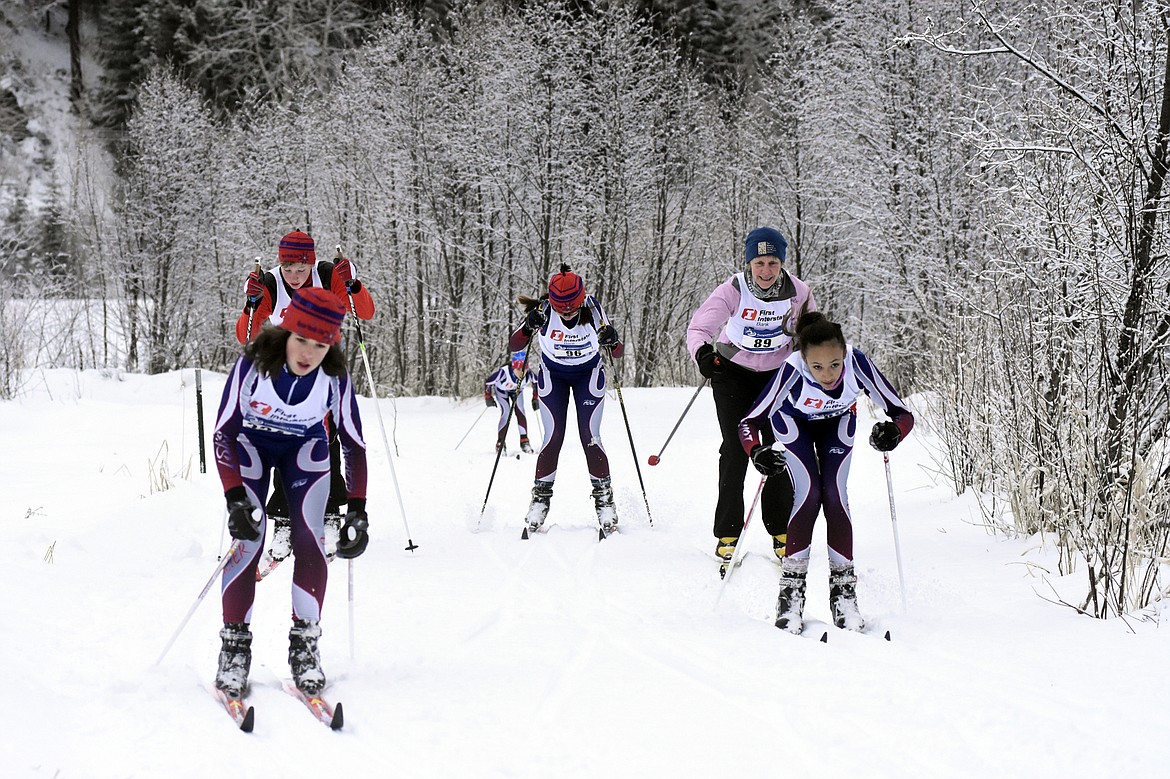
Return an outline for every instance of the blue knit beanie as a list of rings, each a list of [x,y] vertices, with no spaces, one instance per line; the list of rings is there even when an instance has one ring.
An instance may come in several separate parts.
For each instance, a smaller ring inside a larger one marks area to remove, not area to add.
[[[773,256],[782,262],[785,260],[787,241],[779,231],[770,227],[758,227],[750,232],[745,241],[745,263],[749,263],[757,257],[762,256]]]

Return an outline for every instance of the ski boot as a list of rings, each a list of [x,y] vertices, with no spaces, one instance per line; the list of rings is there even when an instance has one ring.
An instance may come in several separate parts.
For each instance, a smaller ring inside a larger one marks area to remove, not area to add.
[[[739,538],[737,535],[732,537],[720,537],[718,540],[715,554],[722,561],[720,565],[720,577],[724,579],[728,568],[734,556],[735,551]]]
[[[321,667],[318,646],[318,640],[321,634],[318,621],[294,619],[289,635],[290,646],[288,658],[295,685],[300,691],[308,695],[316,695],[324,688],[326,680]]]
[[[501,439],[496,441],[495,448],[495,452],[498,454],[506,454],[506,449],[504,440]]]
[[[529,532],[537,532],[543,525],[549,511],[553,488],[553,483],[549,481],[536,480],[531,493],[532,497],[530,506],[525,521]]]
[[[340,533],[340,529],[343,519],[342,515],[336,511],[327,511],[324,517],[324,549],[326,554],[327,560],[333,560],[336,555],[338,541]]]
[[[525,434],[520,437],[520,445],[522,452],[532,454],[534,450],[528,438]]]
[[[782,574],[778,599],[775,626],[798,635],[803,629],[803,610],[805,602],[806,580],[809,561],[805,558],[786,557],[782,562]]]
[[[219,655],[215,686],[230,697],[237,698],[242,696],[246,688],[250,668],[252,635],[247,623],[227,623],[220,632],[222,647]]]
[[[863,630],[865,624],[859,612],[856,599],[856,588],[857,578],[853,563],[849,562],[840,565],[830,564],[830,605],[834,623],[837,627],[855,631]]]
[[[291,522],[288,517],[272,516],[274,527],[272,542],[267,553],[269,560],[274,562],[281,561],[287,558],[291,552]]]
[[[611,478],[607,476],[600,479],[590,479],[593,486],[592,493],[596,513],[603,537],[607,536],[616,531],[618,523],[618,519],[615,506]]]
[[[778,560],[782,562],[785,556],[786,542],[786,533],[771,536],[773,540],[773,549]]]

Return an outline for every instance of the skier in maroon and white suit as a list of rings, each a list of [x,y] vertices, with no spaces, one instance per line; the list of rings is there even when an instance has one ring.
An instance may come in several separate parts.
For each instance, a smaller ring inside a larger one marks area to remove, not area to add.
[[[506,449],[505,437],[510,420],[514,416],[520,437],[521,450],[526,453],[532,453],[533,449],[528,437],[527,420],[523,402],[523,388],[531,383],[534,409],[539,408],[534,372],[526,368],[527,353],[524,349],[513,353],[509,362],[494,371],[485,381],[484,399],[488,407],[497,407],[499,411],[496,451]]]
[[[325,418],[330,414],[336,422],[346,468],[348,510],[337,546],[337,556],[350,559],[361,554],[368,544],[366,507],[366,456],[357,404],[338,342],[344,307],[334,294],[316,287],[294,292],[279,328],[266,327],[248,345],[226,381],[213,438],[217,465],[227,501],[228,527],[235,542],[222,575],[223,631],[216,686],[232,697],[239,697],[246,687],[251,657],[251,621],[257,571],[267,524],[262,508],[274,468],[287,479],[293,556],[292,607],[289,660],[297,687],[308,694],[318,693],[325,683],[317,649],[320,616],[328,577],[324,535],[324,517],[330,490],[330,460]]]
[[[604,408],[606,381],[601,349],[608,349],[613,358],[620,358],[624,352],[617,330],[610,324],[599,302],[585,291],[583,280],[563,264],[560,272],[550,279],[547,295],[538,300],[522,296],[518,299],[528,309],[525,322],[509,339],[509,349],[515,351],[525,347],[531,338],[539,339],[541,362],[537,383],[544,437],[538,456],[531,503],[526,519],[528,529],[534,532],[542,526],[548,513],[561,449],[567,429],[567,413],[571,395],[575,404],[579,437],[585,453],[597,518],[603,532],[607,534],[616,529],[618,519],[615,506],[608,459],[601,441],[600,426]]]
[[[875,424],[870,435],[871,446],[883,452],[892,450],[914,427],[914,417],[896,391],[862,351],[846,342],[840,327],[816,311],[801,316],[796,325],[797,352],[791,355],[742,421],[739,429],[743,449],[769,481],[778,477],[795,484],[795,501],[787,529],[787,546],[777,606],[776,626],[798,634],[802,630],[806,575],[815,520],[824,510],[830,574],[830,606],[836,626],[860,631],[864,625],[856,604],[856,576],[853,559],[853,532],[847,493],[847,484],[856,430],[856,401],[864,392],[892,419]],[[768,446],[765,434],[776,443]]]

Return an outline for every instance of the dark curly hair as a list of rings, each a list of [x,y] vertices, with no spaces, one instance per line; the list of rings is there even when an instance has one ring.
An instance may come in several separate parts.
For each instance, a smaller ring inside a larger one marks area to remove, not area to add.
[[[254,363],[262,376],[272,378],[280,374],[281,370],[286,364],[286,350],[287,342],[292,333],[287,330],[265,323],[259,334],[245,346],[244,355]],[[346,358],[337,343],[331,345],[321,364],[321,369],[329,376],[342,376],[347,373]]]

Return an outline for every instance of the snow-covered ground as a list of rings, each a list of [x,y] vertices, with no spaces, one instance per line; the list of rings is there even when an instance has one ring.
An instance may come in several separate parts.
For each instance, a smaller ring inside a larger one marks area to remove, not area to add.
[[[210,695],[220,619],[215,586],[161,663],[155,662],[211,574],[226,543],[222,494],[213,464],[199,473],[192,370],[150,377],[59,370],[35,374],[19,401],[0,403],[4,464],[0,472],[0,583],[9,595],[0,663],[9,675],[0,750],[4,777],[402,776],[407,777],[988,777],[1161,777],[1170,763],[1170,628],[1165,610],[1103,623],[1045,600],[1081,592],[1084,574],[1058,577],[1052,557],[1033,540],[992,536],[980,527],[971,496],[955,497],[934,473],[925,426],[891,456],[907,601],[903,610],[882,460],[868,445],[857,448],[851,480],[862,612],[894,640],[829,629],[829,643],[785,634],[771,626],[779,571],[758,518],[744,537],[750,552],[723,592],[711,552],[717,433],[709,391],[704,390],[657,467],[649,467],[694,388],[623,391],[654,521],[649,527],[617,398],[608,401],[603,434],[614,470],[623,533],[598,544],[580,447],[566,443],[547,535],[519,540],[535,459],[502,459],[485,515],[476,526],[493,462],[493,410],[455,447],[482,409],[481,402],[425,398],[381,402],[411,535],[420,548],[411,554],[372,401],[361,402],[371,457],[372,544],[353,565],[353,620],[350,624],[345,561],[332,564],[321,649],[331,698],[345,703],[346,727],[331,733],[279,688],[286,666],[290,565],[261,584],[253,621],[255,733],[238,732]],[[814,550],[807,617],[828,618],[823,532]],[[208,438],[224,376],[203,373]]]

